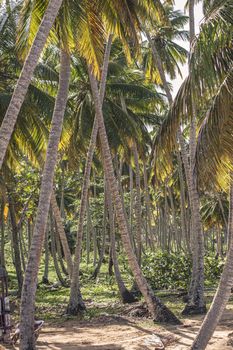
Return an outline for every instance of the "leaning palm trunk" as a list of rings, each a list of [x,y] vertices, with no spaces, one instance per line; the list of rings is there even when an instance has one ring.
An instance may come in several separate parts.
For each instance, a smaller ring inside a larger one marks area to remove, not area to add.
[[[50,210],[50,229],[51,247],[51,254],[53,259],[55,272],[59,281],[62,286],[66,286],[66,283],[62,275],[59,265],[57,255],[56,235],[55,223],[54,220],[52,210]]]
[[[192,251],[193,265],[192,276],[188,296],[189,301],[184,310],[184,314],[193,313],[206,313],[206,308],[204,298],[204,243],[200,211],[199,196],[193,173],[193,169],[196,139],[195,112],[194,103],[192,103],[192,117],[190,137],[190,163],[189,161],[184,139],[179,127],[177,134],[181,149],[181,155],[184,166],[189,198],[191,212],[192,236]],[[157,66],[170,106],[172,105],[173,101],[171,93],[168,86],[160,57],[155,45],[151,38],[149,33],[145,31],[152,50],[153,57]],[[190,0],[189,6],[191,15],[190,24],[190,39],[192,43],[194,36],[194,24],[193,11],[194,1]]]
[[[78,225],[76,247],[73,268],[73,272],[71,284],[69,303],[67,309],[67,314],[77,315],[80,311],[82,312],[85,307],[80,291],[80,286],[79,275],[80,269],[81,253],[83,233],[83,229],[86,209],[87,207],[88,191],[90,179],[91,167],[92,162],[95,149],[97,136],[98,132],[98,121],[96,117],[95,117],[89,146],[88,150],[87,155],[84,173],[82,190],[80,207],[79,214],[79,221]],[[100,85],[101,106],[102,105],[105,93],[105,91],[107,76],[109,60],[110,55],[113,36],[111,33],[106,46]]]
[[[54,22],[59,10],[63,0],[50,0],[41,23],[33,43],[26,59],[12,97],[5,116],[1,125],[0,132],[0,169],[1,169],[8,145],[16,123],[17,119],[19,113],[24,100],[31,80],[38,61],[40,55],[43,49],[45,44],[51,28]]]
[[[26,269],[21,301],[21,322],[20,326],[21,332],[20,350],[35,350],[34,325],[34,306],[37,282],[37,277],[46,226],[49,210],[53,186],[54,173],[57,159],[58,147],[61,135],[63,120],[68,96],[70,72],[70,57],[66,52],[62,50],[58,93],[55,104],[51,127],[42,179],[39,201],[37,213],[29,255],[28,264]]]
[[[233,261],[233,240],[231,240],[227,257],[219,285],[214,298],[212,302],[211,306],[205,318],[197,336],[192,345],[191,350],[204,350],[206,347],[222,315],[230,296],[233,283],[233,271],[232,267]],[[230,195],[229,211],[228,234],[231,236],[233,232],[233,184],[231,184]]]
[[[108,183],[107,185],[107,194],[106,192],[108,210],[109,216],[109,224],[111,248],[111,253],[115,276],[118,287],[123,303],[131,303],[136,301],[136,300],[133,295],[126,287],[122,278],[120,271],[118,262],[116,249],[115,234],[115,230],[113,210],[112,198],[110,189]]]
[[[104,163],[104,169],[106,178],[109,184],[114,203],[118,223],[125,251],[126,251],[130,267],[134,275],[137,284],[147,303],[149,309],[154,320],[176,323],[180,323],[176,316],[155,296],[151,288],[144,277],[140,268],[136,257],[133,251],[130,239],[129,230],[122,204],[121,197],[119,193],[118,184],[114,174],[114,169],[112,161],[112,158],[106,132],[102,110],[100,97],[99,95],[97,82],[93,74],[90,65],[88,68],[91,87],[95,107],[96,115],[98,119],[100,141]]]
[[[73,267],[73,263],[71,254],[66,235],[63,225],[61,214],[59,209],[54,191],[52,192],[51,201],[51,205],[54,217],[56,224],[57,229],[62,246],[65,258],[66,263],[67,265],[68,273],[71,279]]]

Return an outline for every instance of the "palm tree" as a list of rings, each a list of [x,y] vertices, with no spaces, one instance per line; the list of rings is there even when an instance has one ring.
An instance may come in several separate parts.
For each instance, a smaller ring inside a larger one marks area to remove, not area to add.
[[[50,31],[60,8],[63,0],[50,0],[45,12],[39,28],[33,43],[26,59],[19,78],[14,90],[11,101],[9,105],[5,116],[2,122],[0,130],[0,169],[2,166],[3,162],[9,142],[15,126],[17,119],[19,113],[27,92],[32,76],[37,64],[40,55],[43,49]]]
[[[130,267],[134,275],[136,282],[146,301],[149,309],[152,315],[153,319],[162,322],[169,322],[179,324],[180,322],[176,317],[154,294],[151,288],[144,277],[138,264],[137,259],[134,254],[129,233],[128,226],[122,204],[121,197],[119,193],[117,181],[115,177],[111,154],[108,142],[103,116],[97,82],[93,74],[91,66],[88,67],[89,73],[89,77],[92,91],[96,114],[98,121],[101,146],[104,162],[105,175],[111,189],[112,196],[113,196],[117,219],[121,234],[123,244],[126,251]]]
[[[202,125],[199,136],[198,151],[201,149],[206,149],[205,155],[207,155],[206,141],[208,136],[208,142],[212,147],[207,146],[209,150],[209,155],[222,144],[223,146],[219,151],[215,153],[214,159],[219,168],[221,166],[223,155],[228,156],[229,154],[229,162],[224,164],[223,170],[227,166],[230,170],[230,174],[228,177],[230,185],[229,204],[228,235],[230,238],[229,247],[227,257],[218,288],[209,310],[198,333],[198,334],[192,345],[192,349],[204,350],[208,343],[223,313],[230,296],[233,283],[233,273],[231,268],[233,259],[233,242],[232,238],[233,220],[233,197],[232,174],[232,158],[229,153],[228,144],[224,142],[228,140],[233,129],[233,120],[232,105],[233,99],[231,91],[233,84],[233,72],[232,68],[219,90],[215,98],[211,107],[207,113],[206,117]],[[209,135],[212,134],[212,139],[210,142]],[[222,125],[219,129],[216,125]],[[200,153],[197,151],[197,159]],[[209,180],[211,175],[208,172]],[[214,172],[212,177],[215,182],[214,176]],[[199,166],[204,163],[199,162]]]
[[[81,257],[81,252],[83,232],[83,227],[85,215],[87,204],[89,184],[90,178],[91,168],[96,142],[98,131],[98,122],[96,117],[94,121],[90,142],[87,154],[84,175],[84,179],[82,189],[81,201],[80,205],[79,220],[77,235],[76,247],[73,272],[71,284],[69,304],[66,311],[70,314],[77,314],[80,310],[82,311],[85,307],[81,296],[80,289],[79,273]],[[105,91],[109,61],[113,36],[111,33],[106,46],[104,59],[101,80],[100,84],[100,88],[101,104],[103,102]]]
[[[62,128],[62,123],[66,106],[68,94],[70,73],[70,55],[63,49],[61,49],[61,60],[59,84],[58,92],[54,109],[45,163],[44,167],[37,213],[33,236],[23,286],[21,302],[21,313],[20,315],[21,321],[20,325],[21,329],[21,336],[20,349],[28,350],[35,348],[34,329],[34,304],[37,281],[37,276],[44,237],[53,187],[54,172],[56,164],[58,149]]]
[[[193,244],[193,265],[192,278],[189,293],[189,303],[185,308],[183,312],[185,313],[205,313],[206,311],[204,299],[204,244],[201,220],[200,212],[199,197],[195,183],[193,171],[193,159],[195,151],[196,137],[195,115],[193,106],[190,130],[190,159],[188,156],[183,136],[179,127],[177,134],[181,149],[181,154],[184,166],[188,190],[192,221],[192,229],[191,229],[193,236],[192,240]],[[172,106],[173,100],[166,78],[165,73],[159,51],[156,46],[156,45],[159,40],[152,40],[148,31],[146,29],[146,34],[152,50],[152,54],[168,99],[170,107]],[[194,24],[194,1],[189,1],[190,27],[190,48],[192,47],[192,43],[195,37]],[[188,35],[183,33],[184,37]],[[194,100],[191,105],[194,106]]]

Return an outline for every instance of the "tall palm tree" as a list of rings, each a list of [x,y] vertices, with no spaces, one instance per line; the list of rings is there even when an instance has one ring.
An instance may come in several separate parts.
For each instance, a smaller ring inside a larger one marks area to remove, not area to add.
[[[159,298],[155,296],[151,288],[148,284],[138,264],[136,256],[134,254],[130,238],[128,227],[119,192],[117,181],[114,174],[114,169],[106,132],[98,89],[98,85],[95,77],[93,74],[92,67],[88,66],[91,87],[95,108],[97,119],[98,117],[99,132],[104,163],[105,176],[110,186],[114,202],[118,224],[120,229],[123,244],[127,254],[128,260],[138,286],[146,301],[149,309],[154,320],[162,322],[169,322],[179,324],[180,322],[174,314],[161,302]]]
[[[22,293],[20,318],[21,336],[20,349],[26,350],[35,349],[34,326],[34,305],[37,282],[37,277],[41,253],[44,237],[53,187],[54,170],[56,165],[59,141],[61,136],[62,126],[68,95],[70,74],[70,55],[63,49],[61,49],[61,62],[60,69],[59,86],[52,121],[45,163],[44,167],[37,213],[33,236],[25,275]]]
[[[230,296],[233,283],[233,273],[231,268],[233,259],[233,242],[232,238],[233,222],[233,197],[232,174],[232,157],[229,146],[232,142],[233,118],[232,104],[233,100],[232,94],[233,78],[232,68],[228,75],[220,87],[207,114],[200,130],[196,156],[198,160],[199,173],[201,176],[201,171],[203,164],[203,159],[200,150],[205,150],[205,156],[212,156],[212,161],[214,164],[208,171],[208,181],[216,182],[215,174],[219,172],[223,175],[227,170],[228,174],[228,181],[230,189],[229,198],[228,238],[230,237],[229,247],[226,260],[217,291],[213,300],[211,306],[195,339],[192,345],[192,349],[204,350],[206,347],[223,313]],[[207,178],[204,171],[205,177],[199,181],[206,183]],[[211,168],[214,166],[217,171],[211,174]]]
[[[193,263],[192,278],[189,293],[189,303],[185,308],[183,312],[186,313],[205,313],[206,311],[204,299],[204,244],[201,220],[200,212],[199,197],[195,183],[195,180],[193,170],[193,155],[195,152],[196,136],[196,132],[194,107],[193,106],[190,130],[190,157],[188,156],[183,136],[179,127],[177,134],[181,149],[181,154],[184,166],[191,210],[192,226],[191,230],[192,234],[193,250]],[[146,29],[146,34],[152,50],[152,54],[156,65],[165,91],[169,102],[170,107],[172,107],[173,100],[166,77],[159,51],[156,45],[157,41],[153,40],[152,39],[148,31]],[[189,1],[190,27],[190,49],[191,51],[193,41],[195,37],[194,22],[194,1]],[[187,34],[182,34],[187,38]],[[191,105],[194,106],[194,100]]]
[[[76,314],[81,311],[85,308],[80,292],[79,269],[80,271],[81,254],[83,231],[85,213],[87,205],[88,193],[90,178],[91,168],[96,142],[98,131],[98,123],[97,118],[95,118],[91,135],[90,142],[87,154],[84,175],[84,179],[82,187],[81,204],[80,202],[79,221],[77,235],[76,247],[75,254],[73,272],[71,284],[69,304],[68,303],[67,312],[70,314]],[[100,87],[101,105],[103,102],[105,91],[109,61],[113,36],[114,35],[110,34],[106,46],[103,65]]]

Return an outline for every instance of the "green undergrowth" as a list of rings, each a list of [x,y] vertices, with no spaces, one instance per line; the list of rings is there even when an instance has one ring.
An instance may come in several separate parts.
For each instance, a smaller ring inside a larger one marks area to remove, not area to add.
[[[188,257],[173,254],[169,255],[165,253],[159,253],[155,254],[147,254],[143,260],[143,271],[156,293],[163,301],[175,314],[181,318],[181,312],[184,307],[184,303],[182,297],[182,293],[188,284],[191,268],[191,264]],[[92,279],[91,276],[94,269],[93,264],[86,265],[85,256],[81,265],[82,276],[81,274],[81,289],[83,297],[87,307],[87,311],[81,316],[85,320],[89,320],[102,315],[108,315],[121,314],[127,306],[123,305],[120,301],[118,290],[114,276],[109,276],[108,271],[108,264],[105,262],[102,266],[101,271],[96,280]],[[49,285],[41,284],[44,268],[44,261],[42,258],[38,278],[38,285],[36,299],[36,317],[58,323],[70,318],[66,314],[66,309],[69,299],[69,288],[58,285],[57,279],[52,260],[50,260],[49,275]],[[207,306],[209,307],[223,266],[223,262],[208,256],[205,261],[206,271],[206,296]],[[7,266],[10,281],[9,283],[15,319],[18,319],[19,306],[19,302],[14,293],[17,286],[17,282],[13,265],[9,258]],[[130,272],[126,261],[122,255],[119,260],[123,278],[129,290],[133,283],[133,278]],[[232,305],[232,299],[229,304]]]

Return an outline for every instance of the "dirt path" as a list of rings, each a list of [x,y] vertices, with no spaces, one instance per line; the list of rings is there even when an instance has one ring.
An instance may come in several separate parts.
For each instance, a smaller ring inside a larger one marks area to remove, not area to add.
[[[200,320],[185,320],[185,326],[163,328],[153,324],[147,320],[144,321],[134,318],[118,316],[105,316],[94,319],[90,322],[85,321],[79,322],[75,320],[68,320],[62,324],[46,324],[38,341],[38,350],[126,350],[153,350],[157,349],[178,350],[185,350],[189,349],[201,322]],[[207,349],[210,350],[228,350],[233,349],[233,347],[226,344],[230,341],[229,335],[233,330],[233,310],[227,310]],[[163,349],[159,339],[161,339],[166,346]]]

